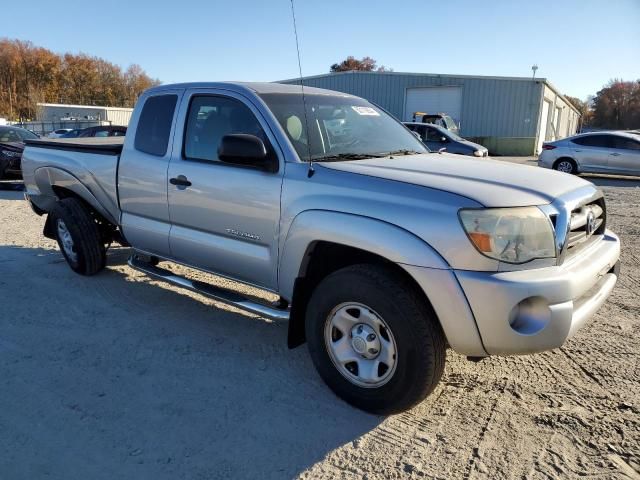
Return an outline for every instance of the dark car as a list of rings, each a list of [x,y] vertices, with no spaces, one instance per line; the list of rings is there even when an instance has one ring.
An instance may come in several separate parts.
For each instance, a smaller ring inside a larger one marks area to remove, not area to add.
[[[79,135],[84,129],[73,129],[68,132],[60,136],[60,138],[77,138]]]
[[[454,133],[438,125],[415,122],[404,122],[405,126],[418,135],[424,144],[432,151],[438,151],[444,148],[449,153],[467,155],[478,157],[488,157],[488,150],[483,146],[466,140]]]
[[[420,123],[424,123],[438,125],[454,133],[455,134],[459,134],[459,128],[458,126],[452,117],[444,113],[430,114],[423,112],[414,112],[412,122]]]
[[[77,138],[93,137],[104,137],[125,136],[127,128],[123,126],[96,126],[86,128],[78,133]]]
[[[35,139],[40,138],[36,134],[28,130],[21,128],[9,126],[0,126],[0,179],[10,176],[21,176],[21,158],[25,145],[24,140],[29,139]]]

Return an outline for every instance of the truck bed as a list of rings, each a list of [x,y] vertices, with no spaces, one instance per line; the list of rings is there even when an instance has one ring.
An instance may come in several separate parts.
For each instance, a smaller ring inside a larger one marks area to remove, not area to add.
[[[65,138],[53,139],[46,138],[38,139],[32,139],[25,140],[25,144],[31,147],[38,147],[97,154],[118,155],[121,153],[125,137],[76,138],[72,138],[64,139]]]
[[[117,193],[117,174],[120,155],[123,149],[124,137],[107,137],[99,138],[51,139],[27,140],[22,159],[22,171],[26,189],[33,203],[44,211],[49,211],[56,198],[48,184],[55,181],[71,189],[85,189],[83,198],[112,223],[117,224],[120,214]]]

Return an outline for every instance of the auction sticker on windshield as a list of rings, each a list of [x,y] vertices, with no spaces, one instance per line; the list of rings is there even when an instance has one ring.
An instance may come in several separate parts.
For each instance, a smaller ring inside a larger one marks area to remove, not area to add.
[[[356,106],[352,106],[351,108],[357,113],[360,115],[375,116],[379,116],[380,114],[374,109],[370,107]]]

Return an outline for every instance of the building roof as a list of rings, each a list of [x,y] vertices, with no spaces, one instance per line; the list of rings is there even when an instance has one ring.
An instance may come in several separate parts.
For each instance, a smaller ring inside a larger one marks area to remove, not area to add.
[[[391,76],[395,75],[408,76],[427,76],[434,77],[457,78],[472,78],[483,79],[506,80],[527,81],[531,81],[533,77],[520,77],[498,76],[469,75],[455,74],[419,73],[421,72],[383,72],[369,71],[351,70],[353,71],[333,72],[304,77],[303,80],[320,78],[338,75],[358,74],[377,75],[387,75]],[[299,80],[300,77],[278,81],[289,82]],[[546,78],[536,78],[532,80],[538,81],[547,82]]]
[[[45,103],[37,103],[37,106],[42,107],[51,107],[74,108],[87,108],[107,110],[120,110],[133,111],[133,108],[123,107],[112,107],[89,105],[79,105],[67,104]]]
[[[303,81],[307,80],[331,77],[331,76],[361,74],[369,75],[406,76],[437,77],[444,78],[464,78],[488,80],[528,81],[529,82],[534,81],[543,83],[547,86],[567,104],[572,109],[577,113],[580,114],[579,110],[563,95],[559,92],[557,88],[553,85],[545,78],[497,76],[470,75],[452,74],[421,73],[417,72],[372,72],[354,70],[342,72],[332,72],[311,76],[303,77]],[[300,81],[300,77],[278,81],[282,82]]]

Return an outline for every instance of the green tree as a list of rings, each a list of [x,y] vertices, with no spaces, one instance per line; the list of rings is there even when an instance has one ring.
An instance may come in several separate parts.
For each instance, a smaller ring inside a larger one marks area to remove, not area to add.
[[[367,56],[359,60],[352,56],[349,56],[341,62],[333,64],[330,68],[330,72],[359,71],[365,71],[369,72],[374,71],[382,72],[394,70],[382,66],[378,67],[376,60]]]

